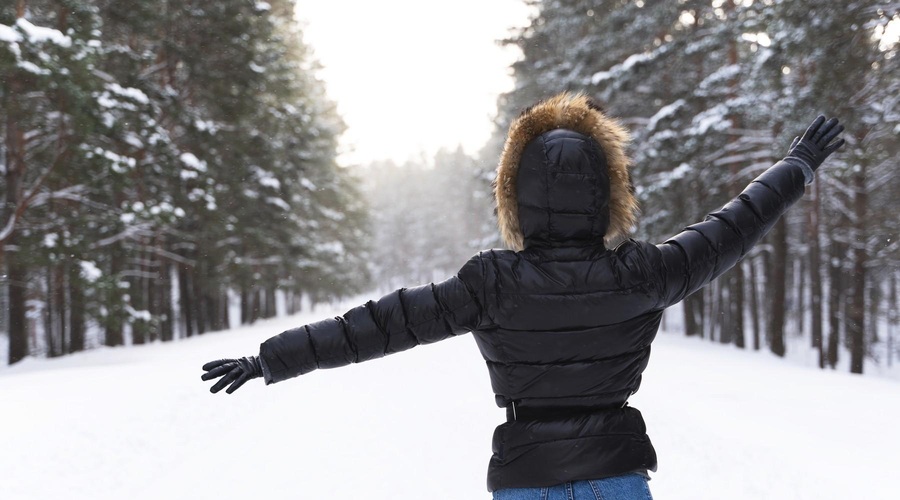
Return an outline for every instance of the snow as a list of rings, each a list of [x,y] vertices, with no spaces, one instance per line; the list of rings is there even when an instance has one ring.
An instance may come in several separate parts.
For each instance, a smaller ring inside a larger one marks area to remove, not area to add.
[[[145,310],[135,310],[131,305],[126,305],[125,310],[131,318],[144,321],[149,322],[153,319],[153,315],[149,311]]]
[[[205,131],[214,134],[217,132],[218,128],[214,122],[210,120],[195,120],[195,127],[200,131]]]
[[[265,177],[260,179],[260,185],[274,189],[279,190],[281,185],[277,178],[273,177]]]
[[[742,68],[737,64],[733,64],[724,66],[718,69],[705,78],[698,86],[699,89],[721,88],[724,82],[737,77],[741,74]]]
[[[29,61],[18,61],[17,66],[30,73],[37,75],[48,75],[51,73],[49,70],[41,68],[35,64]]]
[[[111,168],[117,173],[125,173],[132,169],[136,166],[136,159],[134,158],[117,154],[111,151],[100,148],[95,148],[94,153],[102,156],[111,162]]]
[[[771,44],[771,39],[767,33],[763,32],[759,32],[757,33],[742,33],[741,37],[743,40],[758,44],[763,47],[769,47]]]
[[[329,242],[324,242],[316,245],[316,248],[319,252],[335,254],[336,255],[343,255],[346,253],[343,244],[339,241],[331,241]]]
[[[504,419],[504,411],[494,406],[487,371],[470,335],[336,370],[324,370],[268,387],[255,379],[232,395],[211,395],[200,377],[202,363],[223,357],[255,354],[259,342],[286,329],[337,314],[369,297],[343,305],[174,342],[127,348],[103,348],[58,359],[29,359],[0,371],[0,398],[6,410],[0,432],[0,469],[9,480],[0,481],[0,499],[310,498],[429,499],[490,498],[484,486],[492,429]],[[650,484],[654,497],[664,499],[896,499],[894,475],[898,465],[900,386],[894,381],[800,367],[763,353],[745,352],[670,332],[657,339],[642,389],[630,402],[643,412],[661,463]]]
[[[55,248],[57,244],[58,238],[59,240],[59,235],[55,233],[48,233],[44,235],[42,246],[46,248]]]
[[[11,27],[4,24],[0,23],[0,42],[14,43],[22,41],[21,35],[15,30]]]
[[[285,211],[290,211],[290,205],[282,199],[277,197],[267,197],[266,202],[271,205],[275,206]]]
[[[648,52],[649,53],[640,53],[631,55],[624,60],[621,64],[615,66],[608,71],[603,71],[595,73],[591,78],[591,84],[596,85],[616,75],[627,72],[633,68],[637,64],[647,62],[654,58],[653,54]]]
[[[180,178],[184,180],[188,180],[197,178],[198,176],[197,172],[193,170],[189,170],[183,169],[180,172]]]
[[[302,186],[308,190],[312,191],[316,191],[317,187],[312,181],[307,178],[303,177],[299,181]]]
[[[179,157],[182,162],[187,166],[199,172],[206,172],[207,170],[206,162],[200,160],[193,154],[189,152],[184,152]]]
[[[710,129],[716,131],[724,131],[731,127],[731,121],[726,118],[729,111],[728,107],[722,103],[715,106],[696,115],[692,121],[692,126],[688,129],[687,134],[690,135],[705,136]]]
[[[136,149],[143,149],[144,145],[140,138],[132,132],[127,132],[123,137],[124,141]]]
[[[102,120],[105,127],[110,128],[115,124],[115,116],[108,112],[102,112]]]
[[[691,166],[686,163],[681,163],[680,165],[671,171],[666,172],[662,172],[655,177],[651,188],[654,190],[664,189],[668,187],[675,181],[685,178],[692,170]]]
[[[50,28],[36,26],[24,18],[18,18],[15,25],[26,35],[31,43],[41,43],[48,42],[66,48],[71,47],[71,38],[65,35],[58,30]]]
[[[280,189],[281,185],[280,181],[271,173],[257,166],[252,166],[253,171],[259,180],[260,185],[271,188],[276,190]]]
[[[659,121],[674,115],[678,110],[686,104],[685,99],[679,99],[669,104],[664,106],[658,110],[656,114],[651,117],[648,121],[646,128],[651,131],[655,129]]]
[[[335,221],[340,221],[344,220],[346,216],[343,212],[336,210],[331,209],[327,207],[321,206],[323,207],[318,207],[319,212],[325,217]]]
[[[83,261],[83,260],[78,263],[80,263],[81,271],[81,275],[86,281],[91,282],[95,282],[102,277],[102,272],[93,261]]]
[[[188,198],[190,201],[195,202],[205,196],[205,191],[199,188],[193,188],[188,194]]]
[[[590,79],[590,84],[597,85],[612,78],[617,77],[632,70],[637,65],[646,63],[654,60],[669,51],[671,47],[668,45],[663,45],[649,52],[633,54],[627,57],[623,62],[612,67],[608,70],[594,73]]]
[[[130,99],[141,104],[147,105],[150,102],[148,97],[144,92],[139,89],[130,87],[126,88],[114,83],[112,83],[105,86],[107,90],[113,94]]]

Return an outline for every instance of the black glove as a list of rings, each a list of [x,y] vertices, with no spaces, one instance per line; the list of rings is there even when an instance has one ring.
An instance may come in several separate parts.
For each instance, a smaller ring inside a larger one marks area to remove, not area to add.
[[[819,115],[808,128],[802,137],[795,138],[785,160],[790,162],[799,160],[801,168],[805,165],[804,172],[808,185],[812,180],[813,174],[825,160],[829,156],[844,144],[844,139],[833,140],[844,130],[844,126],[839,124],[837,118],[832,118],[826,121],[825,116]]]
[[[223,378],[210,388],[211,393],[216,393],[230,383],[232,384],[225,392],[231,394],[248,380],[260,377],[263,375],[261,364],[258,356],[251,356],[238,359],[222,359],[204,364],[202,369],[206,371],[200,378],[205,381],[221,377]]]

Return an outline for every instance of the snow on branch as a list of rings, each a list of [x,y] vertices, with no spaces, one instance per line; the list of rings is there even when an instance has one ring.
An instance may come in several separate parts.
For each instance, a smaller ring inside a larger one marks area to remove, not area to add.
[[[597,85],[610,79],[617,78],[623,74],[630,72],[636,66],[646,64],[655,60],[666,53],[671,49],[671,44],[665,44],[649,52],[640,53],[631,55],[621,63],[613,66],[608,70],[595,73],[590,77],[590,84]]]
[[[684,99],[678,99],[676,101],[664,106],[657,111],[647,122],[646,128],[649,130],[655,130],[659,121],[674,115],[680,109],[687,103]]]
[[[139,224],[130,225],[120,232],[114,235],[96,242],[89,247],[92,249],[97,249],[128,239],[140,236],[152,236],[152,225],[149,223],[137,223]]]
[[[30,43],[51,43],[64,48],[70,47],[72,42],[71,38],[58,30],[51,28],[36,26],[22,17],[16,20],[16,27],[26,35]]]

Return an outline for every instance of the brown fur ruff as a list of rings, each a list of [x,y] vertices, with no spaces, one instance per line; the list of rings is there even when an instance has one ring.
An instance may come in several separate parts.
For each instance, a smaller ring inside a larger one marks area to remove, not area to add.
[[[526,110],[512,122],[500,159],[494,184],[494,191],[499,229],[503,240],[510,249],[518,251],[524,249],[524,237],[519,224],[516,182],[519,165],[524,148],[532,140],[544,133],[556,129],[565,129],[574,131],[593,138],[600,146],[607,160],[610,183],[610,222],[605,238],[607,243],[628,233],[636,220],[638,205],[633,193],[628,172],[630,161],[625,152],[630,137],[626,129],[615,120],[589,104],[589,98],[582,93],[574,94],[566,92],[543,101]]]

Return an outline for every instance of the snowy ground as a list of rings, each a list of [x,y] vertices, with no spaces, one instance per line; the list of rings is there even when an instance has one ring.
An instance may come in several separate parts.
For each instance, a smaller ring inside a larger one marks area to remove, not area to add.
[[[505,416],[494,404],[487,373],[470,335],[339,370],[324,370],[268,388],[254,380],[232,395],[211,395],[200,377],[202,363],[216,358],[255,354],[258,342],[285,329],[344,310],[340,309],[280,319],[178,342],[123,349],[101,349],[57,360],[30,360],[0,371],[0,472],[0,499],[118,499],[259,498],[438,499],[489,498],[484,486],[492,430]],[[650,485],[656,499],[897,499],[900,491],[895,475],[900,465],[900,384],[894,381],[805,368],[761,355],[668,334],[658,338],[642,390],[631,401],[643,412],[661,464]]]

